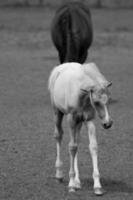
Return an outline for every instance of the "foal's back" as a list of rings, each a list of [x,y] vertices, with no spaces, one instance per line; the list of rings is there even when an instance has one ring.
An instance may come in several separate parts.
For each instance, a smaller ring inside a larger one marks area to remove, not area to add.
[[[95,85],[95,83],[85,72],[83,65],[82,65],[78,63],[65,63],[54,68],[50,76],[49,81],[49,88],[51,96],[51,100],[55,106],[61,109],[62,110],[66,110],[70,107],[76,108],[78,103],[78,100],[80,95],[81,89],[86,89],[88,86],[91,87]]]

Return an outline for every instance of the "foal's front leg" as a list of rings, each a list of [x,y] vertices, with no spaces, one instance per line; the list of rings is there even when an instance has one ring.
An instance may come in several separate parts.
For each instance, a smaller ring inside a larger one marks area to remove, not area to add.
[[[61,160],[61,145],[63,133],[62,125],[63,113],[61,112],[57,109],[56,111],[55,109],[54,117],[55,125],[54,136],[56,140],[57,154],[55,166],[56,168],[56,178],[60,181],[62,181],[63,177],[62,165],[63,165],[62,161]]]
[[[93,172],[94,188],[94,193],[97,195],[103,195],[103,192],[102,187],[100,181],[100,175],[98,165],[98,147],[96,137],[95,125],[94,124],[92,121],[88,121],[90,122],[87,122],[88,134],[90,142],[90,143],[89,147],[92,159],[93,168]]]
[[[75,188],[77,189],[81,189],[81,184],[79,176],[78,162],[78,151],[75,156],[74,164],[75,174]]]

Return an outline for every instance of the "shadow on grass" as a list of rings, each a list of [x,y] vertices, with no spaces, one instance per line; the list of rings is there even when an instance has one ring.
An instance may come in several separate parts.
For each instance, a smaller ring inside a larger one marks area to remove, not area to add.
[[[130,194],[133,193],[133,187],[124,182],[119,180],[107,179],[101,179],[101,181],[103,188],[108,193],[126,193]],[[82,179],[82,188],[83,190],[87,190],[89,188],[93,189],[93,180],[84,179],[83,181]]]
[[[54,178],[52,178],[47,183],[49,187],[46,188],[49,189],[50,193],[56,195],[56,197],[60,200],[88,200],[92,199],[96,200],[96,195],[94,194],[93,187],[93,179],[89,179],[85,178],[81,180],[81,190],[77,190],[76,192],[68,192],[68,179],[64,179],[62,183],[56,182],[58,181]],[[108,179],[101,179],[102,184],[105,192],[103,196],[100,198],[99,196],[98,198],[105,200],[114,198],[114,197],[120,200],[121,199],[124,197],[126,200],[128,196],[132,196],[133,194],[133,187],[124,182],[120,180],[116,180],[107,178]]]
[[[102,177],[101,181],[103,188],[106,192],[117,193],[131,193],[129,194],[133,193],[133,187],[124,182],[120,180],[107,179],[103,179]],[[93,181],[92,179],[88,179],[86,178],[81,180],[82,189],[83,191],[87,191],[89,188],[89,190],[93,190]],[[62,180],[64,181],[60,182],[55,178],[54,177],[50,178],[52,182],[53,182],[59,185],[59,186],[61,185],[65,187],[69,186],[68,185],[68,180],[64,179]]]

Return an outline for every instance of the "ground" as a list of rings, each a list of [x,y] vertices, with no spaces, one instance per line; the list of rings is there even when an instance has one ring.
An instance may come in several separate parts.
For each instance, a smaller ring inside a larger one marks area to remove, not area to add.
[[[69,138],[66,122],[64,119],[64,126],[65,132],[63,144],[64,180],[62,184],[57,183],[54,177],[55,173],[55,167],[54,169],[56,150],[53,135],[53,122],[52,111],[49,99],[49,94],[47,88],[47,82],[51,69],[58,64],[57,52],[53,46],[50,37],[50,24],[55,10],[36,8],[29,9],[23,8],[5,8],[0,10],[0,200],[51,200],[55,199],[62,200],[80,200],[99,199],[93,195],[92,188],[93,184],[92,177],[92,165],[88,147],[88,140],[85,127],[82,130],[79,157],[80,175],[82,183],[82,189],[73,194],[68,193],[67,185],[68,181],[69,161],[68,146]],[[89,52],[88,61],[92,61],[96,63],[104,75],[113,83],[111,91],[112,95],[112,102],[110,106],[110,112],[115,124],[110,130],[106,131],[102,128],[99,119],[97,122],[97,133],[99,149],[99,165],[103,187],[107,192],[104,196],[98,198],[105,200],[128,200],[133,199],[133,115],[133,19],[133,10],[95,10],[91,9],[94,32],[94,39],[93,44]]]

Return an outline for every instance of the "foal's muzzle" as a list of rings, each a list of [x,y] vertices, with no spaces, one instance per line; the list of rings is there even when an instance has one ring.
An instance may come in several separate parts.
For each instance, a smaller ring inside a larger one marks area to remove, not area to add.
[[[103,123],[103,125],[104,129],[108,129],[111,128],[111,127],[113,123],[113,121],[111,119],[109,122]]]

